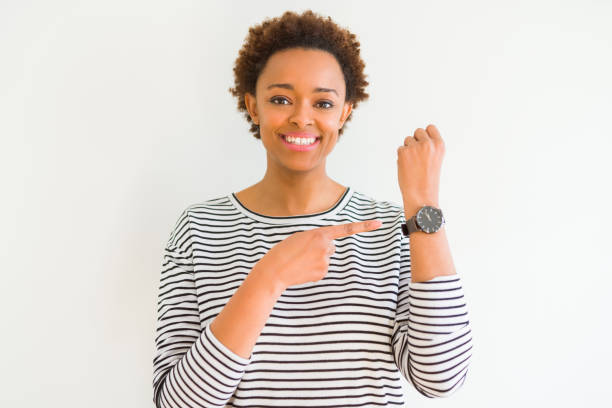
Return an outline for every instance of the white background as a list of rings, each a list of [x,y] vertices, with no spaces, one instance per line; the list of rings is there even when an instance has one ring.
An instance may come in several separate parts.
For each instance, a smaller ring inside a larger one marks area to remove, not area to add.
[[[303,11],[305,2],[103,1],[51,1],[0,2],[0,149],[2,250],[0,407],[152,407],[152,359],[162,249],[180,212],[188,205],[243,189],[262,179],[266,164],[264,147],[248,133],[248,127],[227,88],[233,86],[233,63],[250,26],[288,10]],[[360,39],[371,97],[355,110],[342,139],[328,159],[329,176],[377,199],[401,202],[396,170],[397,148],[416,128],[435,123],[447,145],[441,176],[440,197],[455,266],[463,281],[473,326],[474,354],[467,382],[451,399],[430,400],[407,388],[407,407],[603,406],[609,403],[611,302],[610,177],[612,173],[612,3],[607,1],[511,1],[307,2],[307,6],[349,28]]]

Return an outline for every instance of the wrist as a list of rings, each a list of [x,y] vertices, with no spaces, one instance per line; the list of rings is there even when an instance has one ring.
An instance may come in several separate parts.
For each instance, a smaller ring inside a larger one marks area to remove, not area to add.
[[[407,219],[415,215],[418,211],[418,210],[424,206],[432,206],[438,208],[440,208],[437,200],[429,200],[425,199],[420,201],[412,200],[408,201],[404,199],[404,212]]]
[[[280,297],[286,288],[286,287],[275,274],[264,266],[258,263],[252,268],[250,275],[255,280],[265,287],[267,292],[272,296],[276,298]]]

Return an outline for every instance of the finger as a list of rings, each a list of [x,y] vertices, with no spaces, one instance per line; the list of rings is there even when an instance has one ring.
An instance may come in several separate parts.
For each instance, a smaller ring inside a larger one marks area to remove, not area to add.
[[[382,225],[382,221],[378,220],[367,220],[369,221],[354,222],[337,225],[320,227],[327,234],[330,239],[335,239],[344,237],[359,233],[365,232],[378,229]]]
[[[418,141],[418,142],[422,142],[425,141],[430,138],[425,129],[421,128],[417,128],[414,133],[414,139]]]
[[[435,125],[431,124],[426,127],[426,130],[432,140],[440,142],[443,142],[442,138],[439,131]]]
[[[409,136],[404,139],[404,146],[409,146],[411,144],[417,143],[413,136]]]

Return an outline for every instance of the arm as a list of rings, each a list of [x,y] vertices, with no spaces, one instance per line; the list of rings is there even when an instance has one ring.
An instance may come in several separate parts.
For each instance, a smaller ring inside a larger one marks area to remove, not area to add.
[[[417,234],[429,235],[423,232],[417,232],[407,237],[402,238],[399,287],[396,320],[392,340],[395,361],[403,376],[410,381],[419,392],[428,397],[448,397],[464,383],[471,357],[472,342],[470,325],[460,277],[452,270],[446,268],[452,265],[445,236],[440,235],[434,238],[440,232],[423,237]],[[415,270],[411,271],[411,259],[415,259]],[[401,222],[406,222],[403,213]],[[423,261],[417,265],[416,259]]]
[[[252,350],[275,305],[283,290],[278,281],[270,276],[266,276],[266,272],[262,269],[257,268],[257,264],[249,274],[224,307],[212,322],[210,326],[216,338],[224,344],[233,352],[244,358],[250,358]]]
[[[250,360],[238,355],[227,348],[213,334],[208,323],[202,327],[200,320],[193,268],[192,245],[190,241],[188,213],[183,211],[164,250],[164,260],[160,279],[156,344],[156,351],[153,361],[153,385],[155,406],[159,408],[176,407],[224,407],[235,391]]]

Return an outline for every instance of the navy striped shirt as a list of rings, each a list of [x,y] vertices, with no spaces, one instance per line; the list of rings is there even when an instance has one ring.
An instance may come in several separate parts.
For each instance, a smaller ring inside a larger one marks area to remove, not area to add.
[[[377,201],[348,187],[338,202],[328,210],[315,214],[281,217],[264,216],[247,209],[233,193],[188,206],[178,217],[164,250],[158,297],[158,313],[153,364],[153,399],[157,407],[338,407],[405,406],[400,375],[426,397],[447,397],[465,382],[472,351],[472,339],[466,304],[459,275],[440,276],[425,282],[411,282],[409,237],[402,235],[401,223],[405,222],[403,207],[388,201]],[[379,218],[384,224],[378,229],[334,240],[336,251],[331,257],[328,272],[323,279],[289,287],[280,296],[249,358],[241,357],[222,344],[211,332],[210,325],[259,259],[273,246],[293,233],[323,226],[370,220]]]

